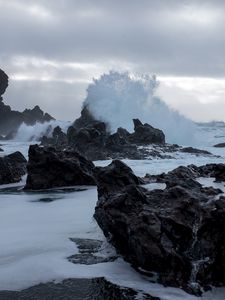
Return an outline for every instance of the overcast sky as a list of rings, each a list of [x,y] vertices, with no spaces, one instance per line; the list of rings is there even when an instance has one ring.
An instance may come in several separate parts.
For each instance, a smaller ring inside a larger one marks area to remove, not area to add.
[[[30,108],[37,104],[57,118],[74,120],[79,114],[80,108],[88,84],[92,79],[111,69],[118,70],[128,70],[133,72],[142,73],[156,74],[161,83],[158,93],[164,101],[187,116],[195,120],[204,121],[215,119],[225,120],[225,0],[219,0],[83,0],[0,0],[0,66],[10,77],[10,85],[5,95],[5,102],[9,103],[14,109]]]

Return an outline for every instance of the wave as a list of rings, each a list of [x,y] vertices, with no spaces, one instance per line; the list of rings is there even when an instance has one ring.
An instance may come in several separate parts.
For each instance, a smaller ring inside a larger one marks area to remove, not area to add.
[[[163,130],[166,136],[167,142],[187,145],[194,144],[194,134],[196,126],[193,122],[171,108],[156,95],[156,91],[158,87],[159,83],[154,75],[150,76],[146,75],[137,77],[126,72],[122,73],[112,71],[107,74],[103,74],[99,79],[94,79],[92,83],[88,86],[87,92],[87,96],[84,102],[88,107],[91,112],[96,118],[108,123],[111,132],[115,132],[118,127],[123,127],[132,132],[133,129],[132,118],[138,118],[143,122],[149,123],[153,126]]]

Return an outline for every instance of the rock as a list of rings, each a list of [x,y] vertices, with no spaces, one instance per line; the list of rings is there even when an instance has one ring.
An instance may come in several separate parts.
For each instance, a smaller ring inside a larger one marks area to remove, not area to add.
[[[76,119],[73,124],[73,127],[77,129],[78,129],[88,126],[97,121],[94,117],[89,110],[87,105],[85,105],[82,109],[80,118]]]
[[[225,235],[225,197],[215,198],[221,191],[211,188],[204,188],[194,179],[197,174],[195,168],[181,167],[167,174],[162,174],[160,178],[167,181],[167,187],[163,190],[157,190],[149,191],[133,180],[133,172],[129,169],[123,168],[123,180],[115,179],[115,169],[119,171],[118,167],[110,165],[97,172],[98,200],[95,210],[94,217],[106,236],[113,244],[119,253],[138,270],[157,273],[159,282],[164,284],[183,288],[198,295],[201,291],[201,286],[205,287],[211,284],[217,286],[225,285],[225,249],[224,245]]]
[[[19,152],[15,152],[11,154],[3,157],[0,157],[0,184],[6,184],[18,182],[20,181],[22,176],[26,174],[26,166],[27,162],[24,156]]]
[[[24,123],[28,125],[33,125],[37,122],[41,123],[48,122],[51,120],[54,120],[54,118],[48,114],[43,112],[40,108],[39,106],[36,106],[32,109],[27,109],[22,112],[12,110],[10,106],[4,104],[2,100],[2,96],[8,86],[8,77],[0,68],[0,134],[2,137],[8,135],[5,139],[11,139],[15,134],[15,133],[21,124]]]
[[[225,147],[225,143],[219,143],[213,146],[219,148],[224,148]]]
[[[95,185],[96,183],[94,175],[94,164],[86,159],[75,151],[65,151],[57,150],[52,147],[41,147],[37,145],[31,145],[29,149],[29,159],[27,168],[28,172],[27,180],[25,188],[27,190],[34,190],[47,189],[51,188],[68,186],[81,185]]]
[[[59,126],[58,126],[54,128],[52,133],[52,137],[43,136],[40,141],[41,141],[41,145],[46,146],[52,146],[61,149],[67,147],[68,143],[67,133],[66,135]]]
[[[181,152],[193,154],[200,155],[213,155],[208,151],[199,149],[191,147],[184,147],[186,148],[181,148],[180,151]]]
[[[143,125],[140,120],[136,119],[133,120],[134,124],[134,133],[131,134],[129,138],[131,142],[135,143],[136,145],[140,145],[159,144],[164,144],[165,142],[165,136],[163,132],[163,131],[160,130],[155,128],[148,124],[145,124]]]
[[[108,125],[101,121],[95,119],[89,111],[86,105],[82,110],[81,117],[74,122],[73,126],[69,127],[67,132],[68,146],[81,153],[91,160],[116,159],[116,158],[143,159],[149,157],[150,155],[163,157],[162,153],[154,149],[153,151],[148,148],[149,144],[154,144],[164,145],[165,141],[165,137],[162,131],[154,128],[147,124],[142,124],[138,119],[134,120],[135,133],[129,133],[126,129],[118,128],[117,132],[112,134],[108,130]]]
[[[154,297],[150,295],[134,289],[128,288],[114,284],[106,280],[105,278],[100,277],[91,279],[87,278],[81,278],[67,279],[60,282],[55,282],[41,283],[37,285],[18,291],[0,291],[0,299],[3,300],[59,300],[135,300],[139,299],[146,300],[161,300],[157,297]]]
[[[5,151],[1,148],[0,147],[0,152],[4,152]]]
[[[126,164],[119,160],[113,160],[111,164],[106,167],[96,167],[96,170],[95,170],[98,182],[103,183],[102,185],[98,185],[98,192],[100,196],[103,195],[109,191],[113,190],[117,191],[118,187],[121,188],[127,185],[132,184],[143,184],[144,182],[143,180],[135,175],[134,174],[131,168],[126,165]]]
[[[7,90],[8,84],[8,77],[6,73],[2,70],[0,68],[0,101],[2,100],[2,96],[5,92],[6,88]]]
[[[103,245],[103,242],[99,240],[89,239],[71,238],[70,240],[76,244],[76,248],[78,248],[79,253],[77,253],[67,258],[68,260],[69,261],[75,264],[82,264],[89,265],[101,263],[106,262],[110,262],[114,261],[119,257],[115,255],[105,255],[101,253],[101,249]]]

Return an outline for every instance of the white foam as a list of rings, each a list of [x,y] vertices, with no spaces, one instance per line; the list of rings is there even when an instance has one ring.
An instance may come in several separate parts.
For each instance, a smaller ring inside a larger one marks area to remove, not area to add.
[[[53,120],[49,122],[39,123],[37,122],[35,125],[31,126],[24,124],[24,123],[20,126],[14,139],[16,141],[24,142],[39,141],[40,138],[45,135],[50,138],[52,135],[53,130],[56,126],[60,126],[63,131],[66,132],[66,131],[71,124],[71,122],[65,121]]]
[[[167,141],[171,143],[186,144],[190,144],[194,142],[195,124],[177,112],[168,107],[167,104],[154,95],[159,83],[157,81],[155,76],[136,76],[126,73],[111,72],[108,74],[103,74],[98,80],[94,80],[92,84],[90,84],[87,90],[87,96],[84,103],[87,104],[90,110],[96,118],[109,123],[112,132],[116,131],[118,127],[123,127],[132,132],[133,130],[132,118],[138,118],[142,121],[150,124],[155,127],[163,130],[166,136]]]

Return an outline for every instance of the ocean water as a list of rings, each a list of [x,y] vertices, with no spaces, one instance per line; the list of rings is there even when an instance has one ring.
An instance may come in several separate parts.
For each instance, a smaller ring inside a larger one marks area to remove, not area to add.
[[[30,193],[22,191],[26,178],[25,175],[20,183],[0,186],[0,239],[1,243],[0,252],[0,290],[19,290],[39,283],[53,280],[60,281],[67,278],[81,278],[104,277],[113,283],[147,292],[153,296],[157,296],[164,300],[191,300],[200,298],[188,294],[177,288],[166,288],[159,284],[150,283],[146,277],[138,273],[120,257],[113,262],[109,262],[92,265],[72,264],[66,258],[78,252],[78,248],[69,238],[89,238],[103,241],[103,246],[100,251],[105,256],[112,255],[115,251],[112,246],[108,244],[93,217],[94,210],[97,199],[97,192],[96,187],[82,187],[84,190],[64,190],[54,189],[50,191]],[[180,165],[187,165],[192,163],[198,165],[214,162],[224,162],[225,156],[225,148],[216,148],[212,147],[215,143],[225,142],[225,127],[213,125],[203,125],[198,127],[197,138],[199,142],[198,147],[212,152],[215,156],[210,157],[187,154],[174,154],[174,159],[130,160],[124,160],[134,171],[138,176],[143,176],[147,173],[157,174],[171,170]],[[36,141],[22,141],[17,138],[15,141],[0,142],[5,155],[19,150],[27,157],[28,146]],[[213,300],[225,300],[225,288],[218,288],[203,294],[202,299]],[[215,184],[211,181],[199,178],[201,183],[209,186]],[[95,165],[102,166],[107,165],[111,161],[96,161]],[[47,198],[53,201],[47,202],[39,201]]]

